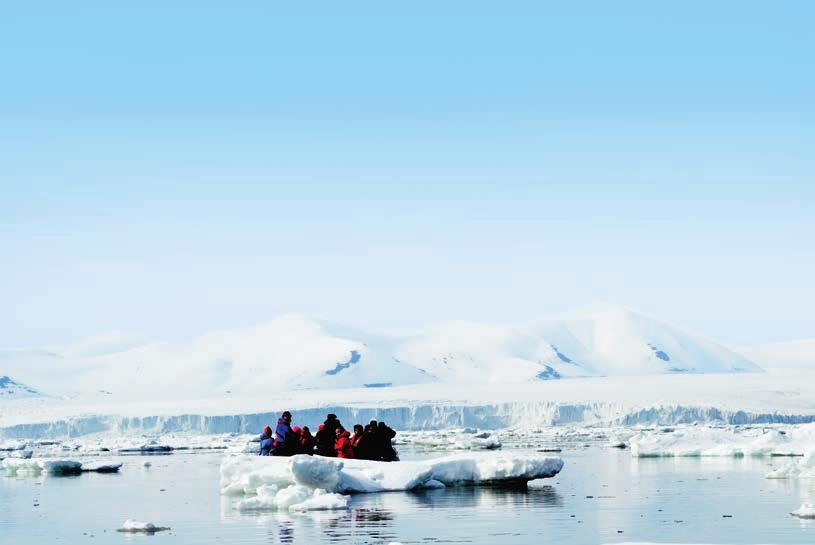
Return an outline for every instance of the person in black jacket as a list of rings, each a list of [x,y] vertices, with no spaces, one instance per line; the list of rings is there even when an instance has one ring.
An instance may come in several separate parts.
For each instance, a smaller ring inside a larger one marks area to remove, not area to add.
[[[340,422],[334,414],[328,414],[324,423],[319,426],[315,436],[316,448],[316,454],[328,457],[336,457],[336,452],[334,446],[336,439],[336,429],[341,426]]]
[[[376,431],[376,454],[377,458],[376,459],[389,462],[399,460],[397,453],[393,447],[392,443],[392,439],[396,436],[396,432],[391,428],[387,426],[385,422],[381,421],[378,424]]]

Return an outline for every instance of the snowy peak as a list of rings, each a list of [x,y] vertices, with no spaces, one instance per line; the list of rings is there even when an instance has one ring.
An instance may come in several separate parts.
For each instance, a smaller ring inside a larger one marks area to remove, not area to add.
[[[762,370],[747,358],[712,341],[650,318],[624,307],[605,304],[563,317],[563,325],[570,331],[585,350],[599,372],[606,375],[626,375],[672,373],[756,372]]]
[[[38,391],[15,380],[8,376],[2,375],[4,376],[0,376],[0,399],[17,399],[31,397],[38,397],[42,395]]]
[[[411,334],[397,336],[378,334],[289,314],[249,328],[212,332],[183,343],[133,343],[125,338],[115,337],[77,344],[61,352],[23,351],[0,351],[0,360],[6,372],[48,391],[175,399],[226,395],[271,396],[287,390],[359,387],[381,387],[438,382],[455,384],[540,381],[595,376],[761,371],[754,363],[712,341],[685,332],[621,307],[604,305],[557,319],[522,325],[499,325],[457,321],[433,325]]]

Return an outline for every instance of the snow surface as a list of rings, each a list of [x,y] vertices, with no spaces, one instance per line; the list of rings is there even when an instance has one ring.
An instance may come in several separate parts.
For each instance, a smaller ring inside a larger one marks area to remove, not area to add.
[[[226,456],[221,464],[221,494],[232,496],[251,496],[237,503],[240,509],[276,509],[303,510],[344,508],[348,501],[343,495],[358,493],[370,493],[440,487],[465,483],[474,484],[526,481],[551,477],[559,473],[563,466],[562,459],[532,454],[474,454],[453,455],[429,460],[387,463],[362,460],[341,460],[316,456],[299,455],[290,458],[249,456]]]
[[[709,340],[617,306],[599,305],[558,319],[519,325],[497,325],[466,322],[446,322],[403,335],[383,335],[318,321],[299,315],[284,315],[268,323],[241,330],[212,332],[182,344],[136,341],[118,336],[93,339],[59,349],[0,350],[0,369],[49,394],[125,400],[167,400],[226,395],[267,395],[269,383],[276,389],[381,388],[434,382],[475,383],[537,382],[572,377],[761,371],[759,367],[743,356]]]
[[[815,450],[815,423],[787,428],[783,430],[771,428],[712,428],[703,426],[678,428],[670,432],[653,431],[643,432],[631,438],[629,442],[632,456],[637,457],[681,456],[688,457],[717,456],[801,456]]]

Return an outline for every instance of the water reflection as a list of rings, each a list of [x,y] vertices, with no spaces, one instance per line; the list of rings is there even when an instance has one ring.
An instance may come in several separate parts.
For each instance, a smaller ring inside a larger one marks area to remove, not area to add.
[[[487,515],[519,509],[525,510],[533,508],[562,508],[563,498],[554,485],[535,488],[466,487],[373,494],[361,494],[352,497],[347,510],[335,511],[314,511],[303,513],[278,512],[273,510],[243,512],[237,509],[235,500],[223,498],[221,502],[221,520],[245,524],[250,521],[268,528],[268,540],[272,543],[310,542],[316,537],[325,542],[388,542],[398,540],[399,515],[414,512],[417,508],[451,512],[440,516],[461,517],[463,513],[482,512]]]

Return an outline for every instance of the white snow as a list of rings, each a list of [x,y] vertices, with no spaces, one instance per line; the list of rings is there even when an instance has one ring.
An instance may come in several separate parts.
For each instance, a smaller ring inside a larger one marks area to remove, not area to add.
[[[806,503],[803,504],[797,509],[791,512],[791,515],[804,519],[815,519],[815,505]]]
[[[669,432],[652,431],[640,433],[630,439],[631,455],[637,457],[686,456],[801,456],[815,449],[815,423],[782,429],[768,428],[713,428],[702,426],[677,428]]]
[[[134,533],[151,533],[169,530],[169,527],[162,527],[150,522],[145,522],[132,519],[127,519],[119,530],[119,532]]]
[[[264,324],[240,330],[212,332],[185,343],[140,342],[117,335],[98,338],[55,349],[0,350],[0,369],[51,394],[77,394],[91,400],[175,400],[182,384],[185,398],[268,394],[264,385],[274,383],[278,389],[376,388],[434,382],[475,383],[535,382],[571,377],[760,371],[759,367],[743,356],[710,341],[616,305],[599,305],[556,319],[518,325],[499,325],[464,322],[446,322],[401,335],[383,335],[319,321],[299,315],[285,315]]]
[[[279,509],[300,510],[345,508],[344,494],[435,488],[462,483],[472,484],[515,481],[526,481],[554,476],[562,469],[563,463],[561,459],[529,454],[498,454],[474,453],[465,455],[459,454],[428,460],[390,463],[359,460],[344,460],[302,455],[289,458],[249,456],[238,455],[225,457],[221,464],[221,494],[237,496],[252,496],[238,503],[240,509],[275,508]]]

